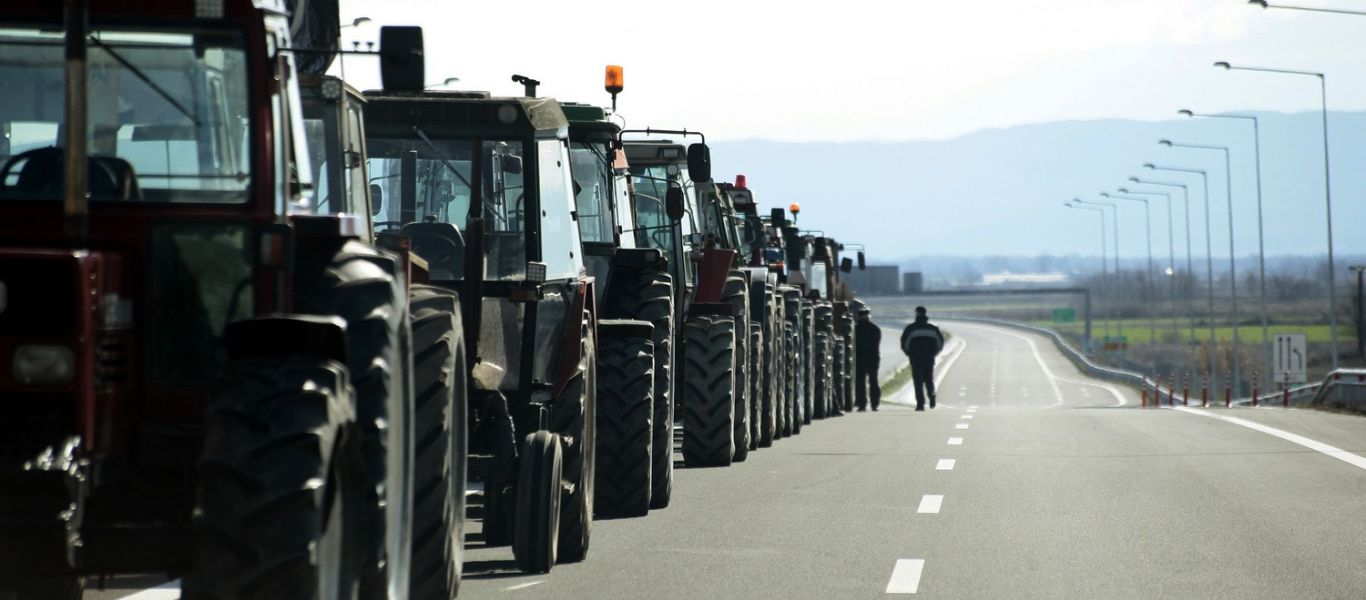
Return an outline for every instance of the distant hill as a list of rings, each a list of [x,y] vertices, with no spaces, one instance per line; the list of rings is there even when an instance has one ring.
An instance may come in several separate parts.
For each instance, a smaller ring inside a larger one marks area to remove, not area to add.
[[[1237,254],[1256,254],[1255,182],[1251,127],[1244,122],[1224,119],[1184,119],[1165,122],[1113,120],[1044,123],[983,131],[947,141],[824,143],[784,143],[754,140],[712,143],[714,170],[719,180],[745,173],[762,206],[802,204],[799,224],[822,229],[841,240],[866,243],[873,262],[903,264],[919,256],[1098,256],[1100,228],[1095,214],[1063,208],[1062,202],[1077,196],[1094,201],[1100,192],[1128,185],[1129,176],[1191,182],[1192,237],[1196,256],[1204,256],[1204,209],[1198,176],[1142,170],[1143,162],[1208,169],[1210,176],[1213,254],[1226,257],[1228,250],[1224,163],[1220,152],[1161,148],[1157,139],[1231,146]],[[1317,256],[1325,251],[1322,152],[1318,112],[1290,114],[1256,113],[1261,119],[1267,255]],[[1336,248],[1341,255],[1366,253],[1366,113],[1330,113]],[[1121,212],[1120,253],[1127,261],[1144,255],[1142,207],[1136,202]],[[1161,257],[1167,254],[1166,202],[1154,196],[1153,251]],[[1185,232],[1179,190],[1174,190],[1177,255],[1185,257]]]

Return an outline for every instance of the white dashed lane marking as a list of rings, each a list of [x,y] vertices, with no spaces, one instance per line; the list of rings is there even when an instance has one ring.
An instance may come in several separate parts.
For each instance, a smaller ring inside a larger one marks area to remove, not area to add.
[[[963,445],[963,438],[959,437],[952,437],[948,439],[947,445]]]
[[[936,470],[943,471],[949,471],[953,470],[956,464],[956,459],[939,459],[936,466]]]
[[[969,429],[970,424],[966,423],[959,423],[955,425],[955,429],[960,430],[964,430]]]
[[[916,594],[924,567],[924,559],[899,559],[896,563],[885,591],[886,594]]]
[[[961,419],[968,420],[974,419],[974,415],[972,414],[965,414],[960,417]]]
[[[923,496],[916,513],[923,514],[938,514],[942,506],[944,495],[937,495],[927,494]]]

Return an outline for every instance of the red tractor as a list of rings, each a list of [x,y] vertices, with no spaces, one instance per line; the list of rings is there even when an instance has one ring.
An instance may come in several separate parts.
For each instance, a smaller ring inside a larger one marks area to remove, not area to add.
[[[435,379],[413,372],[414,356],[458,349],[454,340],[425,340],[410,312],[407,254],[383,251],[372,234],[362,147],[339,80],[312,79],[310,100],[301,93],[299,70],[324,71],[333,48],[294,48],[288,10],[282,2],[225,0],[192,3],[24,0],[5,4],[0,32],[0,131],[0,283],[0,386],[0,592],[21,598],[78,598],[86,575],[157,572],[181,575],[185,598],[398,598],[425,594],[432,580],[458,578],[459,558],[444,557],[432,572],[418,572],[413,540],[448,534],[441,515],[416,505],[413,488],[449,487],[450,475],[415,448],[417,436],[450,429],[448,420],[419,423],[413,392]],[[386,83],[396,89],[422,89],[421,32],[415,28],[387,28],[380,33]],[[463,397],[449,389],[433,398],[438,413],[459,410]],[[327,151],[313,156],[308,143],[320,133]]]

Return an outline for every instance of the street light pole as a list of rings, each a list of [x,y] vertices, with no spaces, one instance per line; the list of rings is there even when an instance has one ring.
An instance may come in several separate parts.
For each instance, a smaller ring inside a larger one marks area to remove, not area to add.
[[[1366,16],[1366,12],[1352,10],[1328,8],[1312,7],[1292,5],[1272,4],[1264,0],[1250,0],[1248,4],[1267,9],[1282,9],[1347,15]]]
[[[1191,227],[1190,222],[1189,193],[1188,185],[1184,183],[1147,180],[1136,177],[1131,177],[1130,182],[1167,187],[1179,187],[1182,191],[1186,243],[1187,265],[1187,273],[1193,282],[1195,278],[1193,268]],[[1194,287],[1192,288],[1186,299],[1190,330],[1190,343],[1195,344],[1195,322],[1193,305]]]
[[[1215,314],[1214,301],[1214,287],[1212,251],[1212,237],[1210,221],[1210,200],[1207,171],[1199,169],[1159,166],[1146,162],[1142,167],[1155,171],[1165,171],[1197,174],[1201,176],[1203,186],[1204,198],[1207,257],[1208,321],[1210,339],[1209,364],[1211,384],[1213,384],[1218,374],[1218,369],[1215,352],[1217,346],[1216,329],[1214,319]]]
[[[1147,297],[1151,298],[1153,288],[1152,284],[1154,276],[1152,254],[1151,220],[1149,203],[1148,199],[1132,197],[1112,195],[1103,191],[1100,196],[1111,199],[1143,202],[1145,213],[1145,224],[1147,243],[1147,275],[1145,285]],[[1157,344],[1155,319],[1150,307],[1146,306],[1150,323],[1150,344]]]
[[[1096,201],[1085,201],[1074,197],[1073,202],[1077,204],[1106,207],[1112,209],[1113,224],[1114,266],[1115,280],[1122,283],[1119,259],[1119,239],[1118,208],[1116,204]],[[1117,308],[1118,303],[1114,300],[1112,291],[1111,306],[1119,337],[1124,337],[1124,330],[1123,319]]]
[[[1257,200],[1259,275],[1259,293],[1263,350],[1263,374],[1262,389],[1270,390],[1274,380],[1269,334],[1269,308],[1266,290],[1263,206],[1259,120],[1255,115],[1205,114],[1183,109],[1178,113],[1189,117],[1234,119],[1250,121],[1253,126]]]
[[[1179,327],[1177,323],[1177,316],[1175,287],[1174,238],[1173,229],[1172,198],[1170,193],[1138,190],[1131,190],[1127,188],[1119,188],[1120,193],[1131,194],[1162,196],[1166,199],[1169,251],[1168,281],[1169,300],[1171,311],[1171,325],[1173,337],[1179,340]],[[1136,181],[1136,177],[1130,179]]]
[[[1095,212],[1098,214],[1101,234],[1101,245],[1102,287],[1108,290],[1109,286],[1109,279],[1107,270],[1106,241],[1105,222],[1103,209],[1084,206],[1079,206],[1068,203],[1064,203],[1064,207]],[[1091,334],[1089,328],[1091,322],[1087,321],[1086,342],[1088,352],[1093,350],[1093,345],[1091,339]],[[1106,320],[1104,327],[1104,336],[1109,337],[1109,324]]]
[[[1234,237],[1234,219],[1231,180],[1231,155],[1229,147],[1209,145],[1175,143],[1168,140],[1161,140],[1161,144],[1167,147],[1222,151],[1225,159],[1226,173],[1226,194],[1229,224],[1231,307],[1230,319],[1233,332],[1232,385],[1237,393],[1241,394],[1241,370],[1239,324],[1237,298],[1237,283],[1236,260]]]
[[[1339,366],[1339,354],[1336,300],[1336,274],[1334,256],[1331,180],[1328,123],[1328,108],[1326,90],[1326,75],[1320,72],[1243,66],[1234,66],[1227,62],[1221,61],[1214,64],[1215,68],[1314,77],[1319,79],[1322,105],[1322,134],[1323,144],[1327,233],[1330,310],[1331,365],[1333,370],[1337,370]],[[1265,3],[1265,7],[1286,8],[1301,8],[1299,7],[1274,6]],[[1347,12],[1345,11],[1331,11],[1322,8],[1322,12]],[[1361,14],[1353,12],[1349,14]]]

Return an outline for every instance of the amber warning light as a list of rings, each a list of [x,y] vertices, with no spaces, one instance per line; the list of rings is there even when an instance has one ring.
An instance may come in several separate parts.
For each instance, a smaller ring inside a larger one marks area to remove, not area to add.
[[[616,96],[624,90],[624,76],[623,67],[619,65],[607,65],[605,72],[605,90],[612,96],[612,107],[614,112],[616,109]]]
[[[795,202],[790,204],[789,208],[789,212],[793,215],[793,220],[795,224],[798,215],[800,212],[801,208],[798,203]]]

